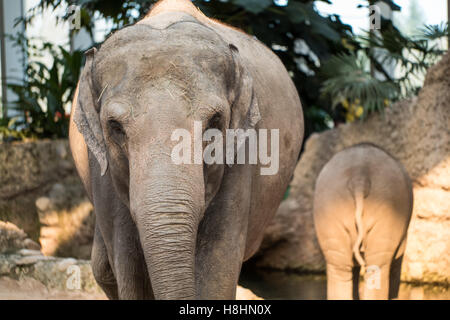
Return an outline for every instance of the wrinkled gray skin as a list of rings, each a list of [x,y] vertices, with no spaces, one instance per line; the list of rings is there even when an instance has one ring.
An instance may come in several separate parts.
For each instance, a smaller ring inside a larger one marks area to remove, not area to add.
[[[165,1],[177,4],[175,10],[163,9],[147,17],[138,24],[123,29],[107,39],[98,51],[87,52],[87,60],[74,102],[70,128],[70,143],[76,166],[95,208],[96,228],[92,257],[92,267],[96,279],[110,299],[234,299],[241,264],[256,251],[262,239],[264,229],[278,207],[292,175],[300,149],[303,136],[303,118],[298,94],[287,72],[276,56],[259,42],[243,33],[208,19],[200,13],[186,0]],[[179,142],[170,140],[173,129],[185,128],[193,135],[193,120],[203,121],[203,128],[216,128],[224,132],[226,128],[255,128],[280,129],[280,168],[277,175],[260,176],[260,165],[175,165],[171,160],[171,149]]]
[[[385,299],[397,297],[398,293],[402,260],[405,249],[407,231],[412,211],[413,199],[411,182],[403,166],[383,150],[371,144],[359,144],[337,153],[324,167],[320,173],[316,182],[314,202],[314,219],[317,236],[327,264],[327,291],[328,299],[359,299],[358,288],[361,264],[367,269],[377,266],[381,272],[377,274],[369,272],[365,273],[364,299]]]

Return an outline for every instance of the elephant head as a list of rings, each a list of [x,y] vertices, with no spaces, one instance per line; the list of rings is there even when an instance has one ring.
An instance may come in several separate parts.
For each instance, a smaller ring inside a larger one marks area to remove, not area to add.
[[[138,24],[121,30],[106,40],[99,50],[92,49],[86,53],[86,63],[81,77],[77,109],[74,115],[74,121],[83,135],[91,155],[99,162],[102,175],[110,174],[116,194],[129,209],[131,216],[137,227],[154,293],[157,299],[196,299],[195,260],[197,230],[206,208],[219,189],[224,175],[224,166],[219,164],[174,164],[171,159],[171,151],[175,143],[170,136],[175,129],[185,129],[193,134],[194,121],[201,121],[203,130],[214,128],[224,132],[228,128],[250,128],[259,120],[258,104],[253,89],[253,82],[235,46],[227,42],[213,30],[197,22],[188,20],[160,28]]]

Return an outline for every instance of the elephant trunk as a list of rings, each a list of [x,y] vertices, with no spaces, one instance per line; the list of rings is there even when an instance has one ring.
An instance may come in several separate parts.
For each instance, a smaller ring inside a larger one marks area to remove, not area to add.
[[[198,225],[204,210],[203,175],[201,169],[197,168],[177,166],[166,159],[161,159],[158,164],[144,170],[135,170],[135,174],[131,173],[130,180],[130,205],[138,230],[154,294],[156,299],[196,299],[195,280],[195,256],[197,231]],[[195,170],[200,171],[195,174]]]

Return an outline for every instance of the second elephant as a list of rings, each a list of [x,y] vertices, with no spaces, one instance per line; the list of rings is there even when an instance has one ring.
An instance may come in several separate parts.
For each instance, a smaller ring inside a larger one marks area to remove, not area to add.
[[[364,143],[346,149],[338,153],[324,166],[317,179],[314,200],[314,220],[317,236],[327,264],[327,299],[359,299],[359,279],[361,266],[365,267],[365,278],[364,299],[382,299],[395,298],[398,293],[402,260],[405,249],[407,231],[412,211],[413,197],[411,182],[403,166],[385,151],[372,144]]]

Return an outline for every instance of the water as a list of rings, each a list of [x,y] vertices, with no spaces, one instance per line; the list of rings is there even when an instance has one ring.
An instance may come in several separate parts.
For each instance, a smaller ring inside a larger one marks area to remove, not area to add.
[[[259,270],[243,270],[239,283],[244,287],[250,289],[257,295],[265,299],[302,300],[322,300],[326,299],[326,279],[325,275],[302,275],[291,273]],[[404,300],[450,300],[450,289],[445,287],[430,285],[416,285],[401,283],[399,294],[399,299]]]

